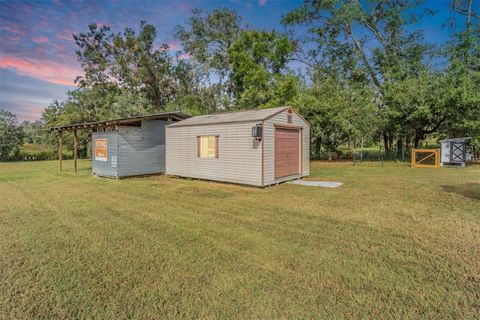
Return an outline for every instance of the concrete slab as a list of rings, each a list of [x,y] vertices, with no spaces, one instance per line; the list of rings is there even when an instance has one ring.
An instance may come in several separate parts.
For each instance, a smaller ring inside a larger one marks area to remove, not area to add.
[[[287,183],[300,185],[307,186],[315,187],[332,188],[336,188],[342,185],[343,185],[343,183],[337,182],[317,181],[305,180],[295,180]]]

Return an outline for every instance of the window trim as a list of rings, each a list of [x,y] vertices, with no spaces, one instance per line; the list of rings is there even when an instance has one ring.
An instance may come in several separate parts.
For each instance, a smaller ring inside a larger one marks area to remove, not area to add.
[[[208,159],[212,159],[219,158],[219,140],[220,136],[218,135],[198,135],[197,138],[197,158]],[[214,137],[215,143],[215,155],[212,157],[206,156],[208,157],[202,157],[201,154],[201,141],[202,137],[206,137],[206,138],[210,137]]]

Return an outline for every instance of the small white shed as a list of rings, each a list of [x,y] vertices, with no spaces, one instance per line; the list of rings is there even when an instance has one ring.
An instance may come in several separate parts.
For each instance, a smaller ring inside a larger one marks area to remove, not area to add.
[[[465,162],[471,160],[472,160],[473,155],[467,152],[467,147],[471,138],[469,137],[465,137],[461,138],[447,139],[440,141],[441,147],[441,166],[452,166],[459,165],[465,168]]]
[[[166,126],[166,174],[178,176],[259,186],[266,186],[289,180],[309,176],[310,132],[310,127],[303,117],[290,107],[275,108],[225,113],[194,117]]]

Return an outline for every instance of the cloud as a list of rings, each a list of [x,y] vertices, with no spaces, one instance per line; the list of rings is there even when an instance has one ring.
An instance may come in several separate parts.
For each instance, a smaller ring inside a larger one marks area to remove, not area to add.
[[[43,109],[49,105],[54,99],[63,100],[66,98],[66,92],[72,88],[68,86],[55,84],[47,82],[28,76],[20,75],[14,70],[0,69],[0,104],[1,108],[11,111],[17,115],[20,122],[24,120],[35,120],[39,119]]]
[[[265,6],[268,0],[259,0],[258,2],[259,6]]]
[[[5,108],[15,114],[19,123],[23,122],[23,121],[27,120],[32,122],[40,118],[45,106],[37,101],[31,102],[17,102]]]
[[[75,86],[74,79],[81,73],[78,69],[52,61],[38,61],[22,59],[12,56],[2,56],[0,59],[0,68],[14,70],[19,74],[28,76],[43,80],[52,83],[71,86]]]
[[[177,41],[173,41],[166,44],[169,46],[169,51],[178,51],[182,49],[182,46],[180,42]]]
[[[70,41],[72,42],[74,41],[73,36],[73,34],[77,33],[79,33],[69,29],[66,29],[61,31],[56,34],[56,38],[60,40]]]
[[[7,21],[3,21],[2,19],[2,24],[0,28],[4,31],[10,33],[17,34],[21,36],[25,36],[27,33],[24,28],[24,27],[14,23]]]
[[[191,58],[191,55],[187,53],[183,53],[179,55],[177,59],[180,60],[187,60]]]
[[[44,36],[40,36],[38,37],[33,37],[32,40],[34,42],[44,44],[44,43],[48,43],[49,41],[50,40],[46,37]]]

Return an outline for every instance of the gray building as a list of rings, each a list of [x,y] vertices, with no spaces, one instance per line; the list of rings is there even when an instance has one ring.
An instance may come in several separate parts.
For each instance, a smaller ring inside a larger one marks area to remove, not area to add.
[[[275,108],[216,114],[189,118],[166,126],[166,173],[170,175],[259,186],[267,186],[288,180],[309,176],[309,163],[310,127],[303,117],[290,107]]]
[[[68,125],[50,128],[59,133],[59,148],[60,170],[62,170],[61,152],[62,148],[62,133],[68,131],[73,132],[74,142],[75,173],[77,170],[77,130],[92,130],[92,170],[94,175],[117,178],[130,176],[165,173],[165,125],[188,118],[188,115],[177,112],[169,112],[142,116],[132,117],[96,122]]]
[[[180,115],[177,113],[175,118],[169,113],[164,114],[158,114],[153,117],[141,118],[118,125],[110,129],[103,129],[92,133],[92,170],[94,175],[119,178],[131,176],[161,173],[165,173],[165,126],[172,123],[174,119],[186,118],[186,115]]]

